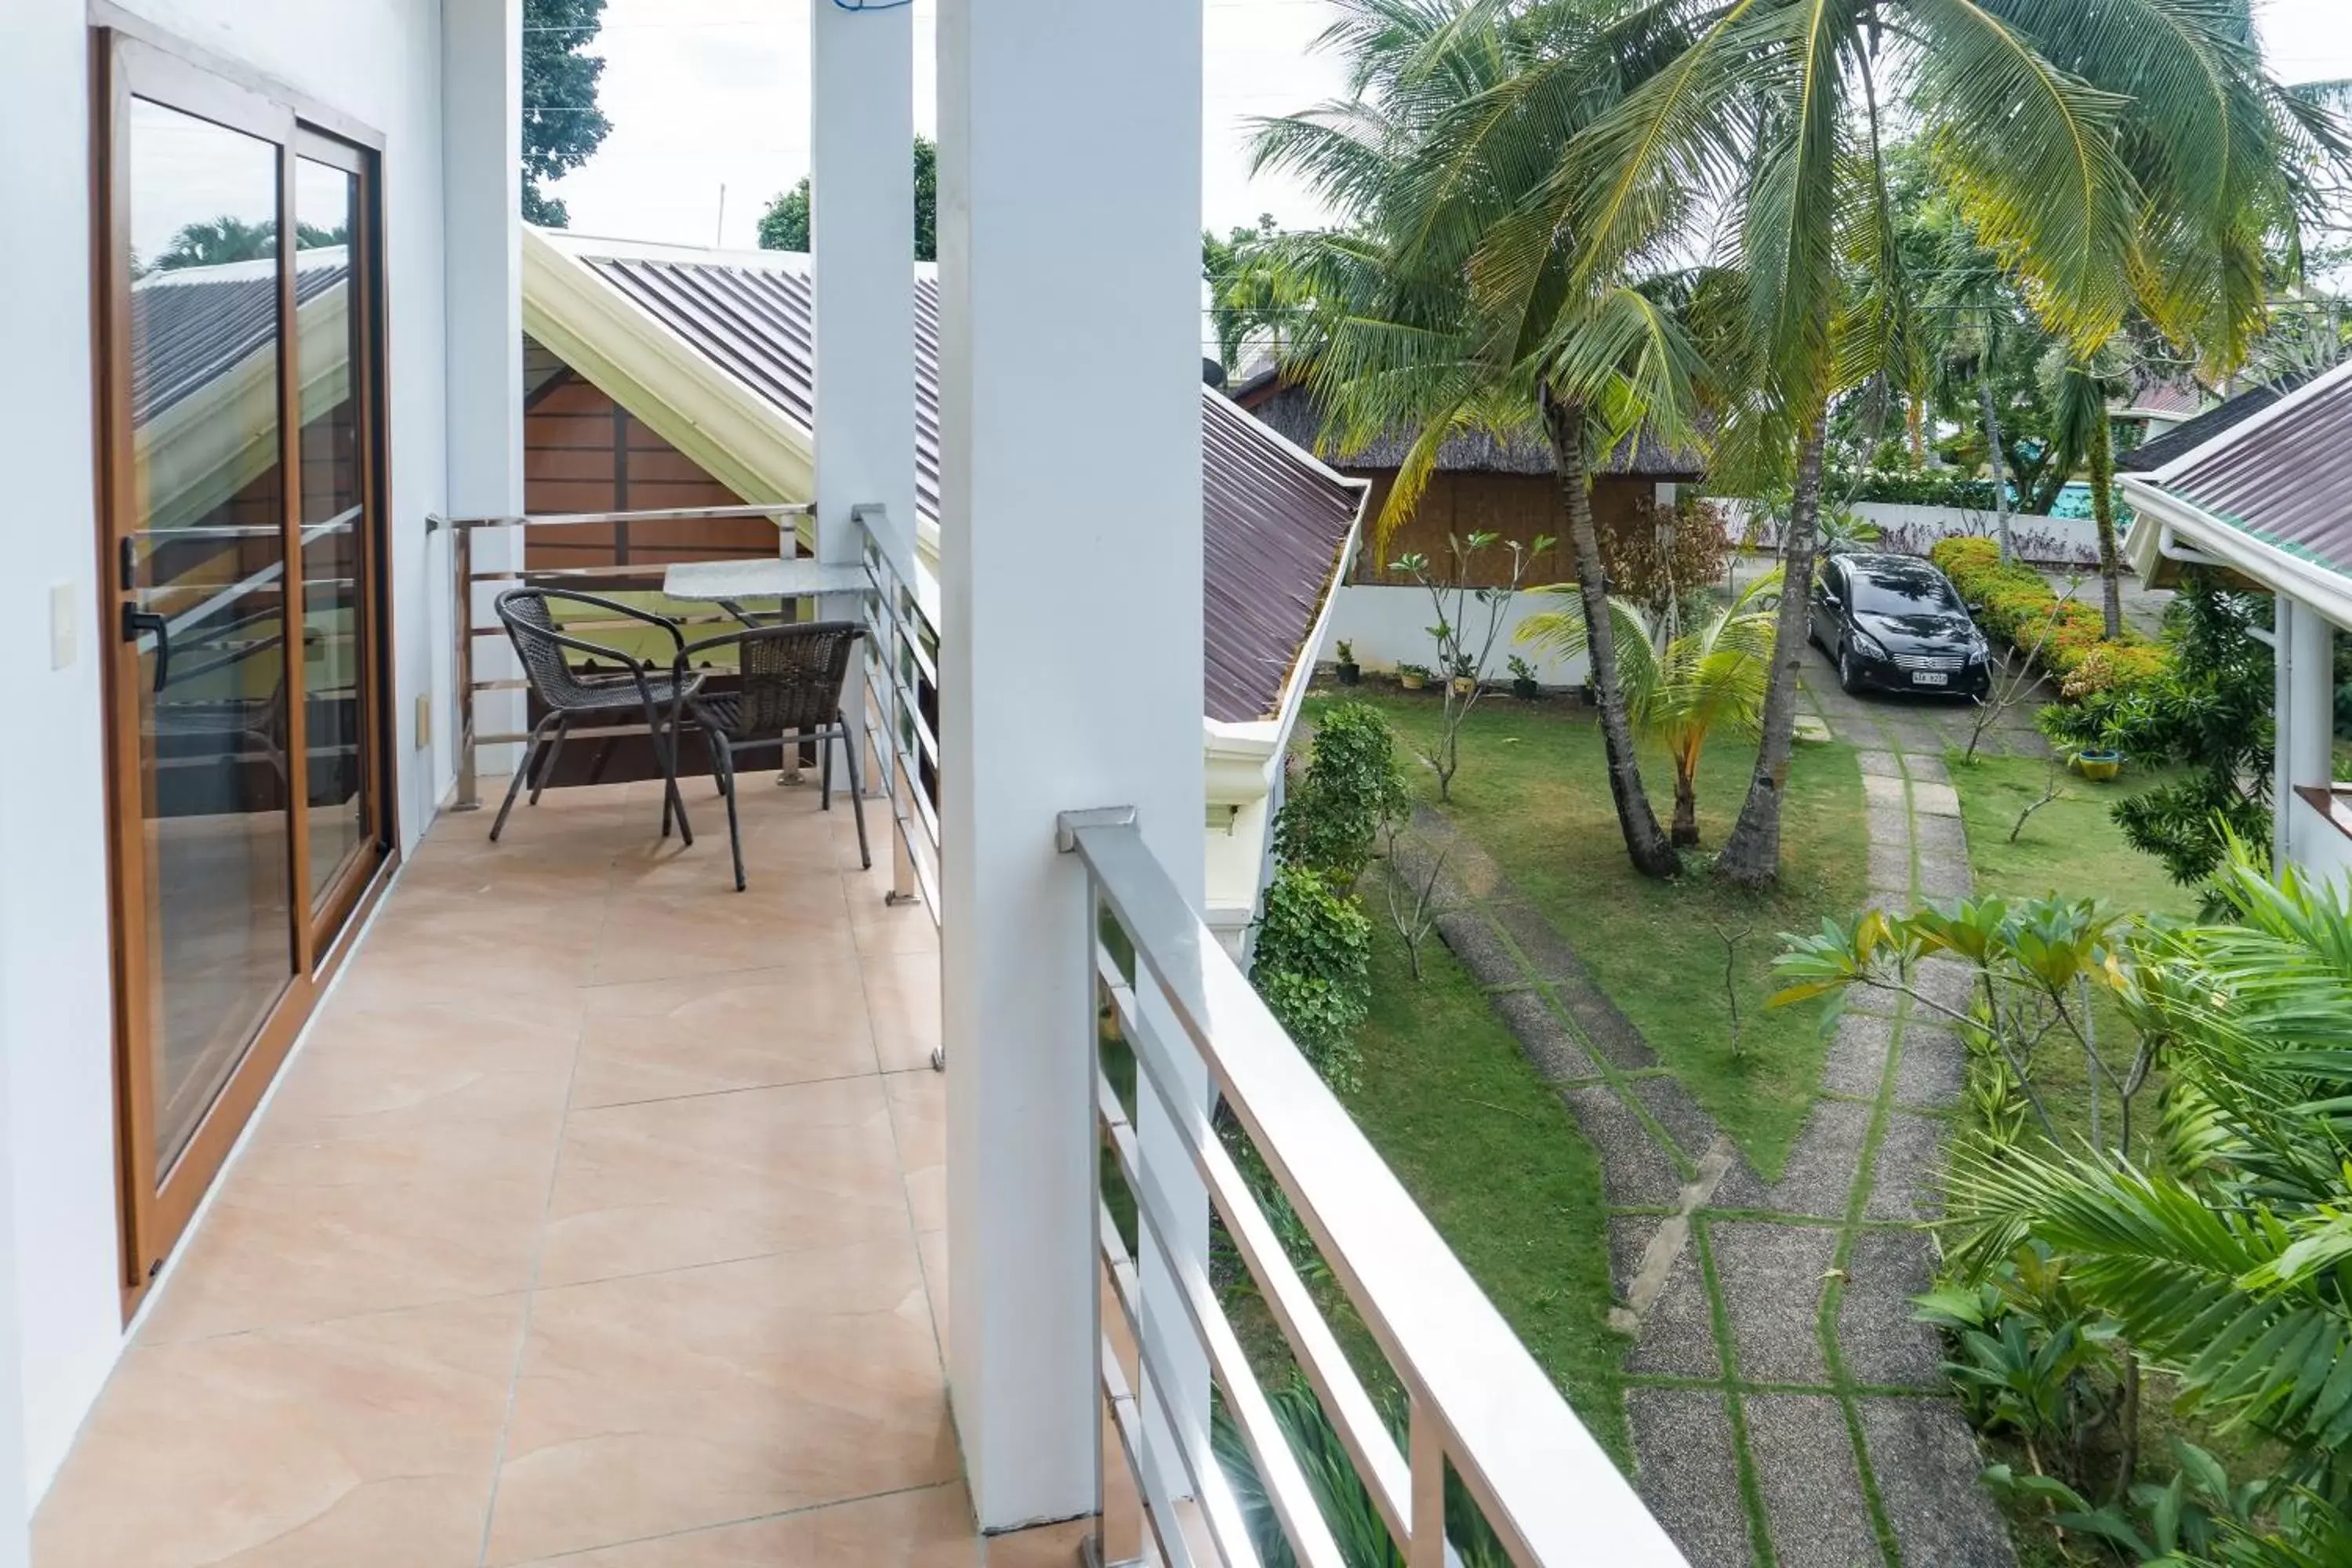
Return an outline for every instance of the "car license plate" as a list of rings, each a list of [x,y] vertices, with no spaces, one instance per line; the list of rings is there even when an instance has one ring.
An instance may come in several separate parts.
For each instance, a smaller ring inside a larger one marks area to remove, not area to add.
[[[1948,685],[1949,677],[1947,672],[1934,671],[1915,671],[1912,676],[1913,684],[1922,686],[1941,687]]]

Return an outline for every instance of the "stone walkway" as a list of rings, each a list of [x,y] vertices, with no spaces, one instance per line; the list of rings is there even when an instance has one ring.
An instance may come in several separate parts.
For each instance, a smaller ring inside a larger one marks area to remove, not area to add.
[[[1600,1156],[1608,1199],[1616,1326],[1628,1334],[1626,1394],[1642,1493],[1696,1568],[2004,1568],[2014,1561],[2003,1523],[1974,1479],[1981,1464],[1969,1427],[1944,1392],[1937,1336],[1913,1319],[1908,1299],[1930,1285],[1935,1244],[1916,1222],[1932,1216],[1943,1144],[1963,1085],[1964,1050],[1949,1030],[1910,1019],[1906,999],[1856,995],[1839,1023],[1810,1116],[1778,1182],[1764,1182],[1596,986],[1570,945],[1475,844],[1425,810],[1412,858],[1444,849],[1452,903],[1439,928],[1541,1071],[1558,1085]],[[1871,889],[1889,907],[1966,893],[1966,843],[1937,733],[1899,718],[1885,722],[1831,686],[1836,703],[1814,705],[1844,738],[1862,740]],[[1922,983],[1965,996],[1967,973],[1948,964]]]

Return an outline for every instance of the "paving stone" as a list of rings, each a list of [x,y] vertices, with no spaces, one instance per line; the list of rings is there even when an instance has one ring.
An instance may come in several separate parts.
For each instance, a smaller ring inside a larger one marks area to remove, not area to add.
[[[1907,844],[1873,844],[1867,848],[1867,885],[1874,891],[1908,894],[1911,887],[1912,863]]]
[[[1851,1254],[1838,1321],[1839,1344],[1847,1371],[1855,1381],[1870,1384],[1937,1388],[1943,1386],[1943,1347],[1936,1329],[1916,1319],[1911,1299],[1932,1288],[1936,1251],[1929,1233],[1913,1230],[1869,1230],[1859,1233]]]
[[[1885,1396],[1856,1401],[1881,1500],[1906,1568],[2013,1568],[2016,1558],[2003,1521],[1977,1479],[1984,1460],[1958,1407],[1945,1400]]]
[[[1883,1083],[1885,1062],[1891,1047],[1894,1026],[1891,1019],[1848,1012],[1838,1020],[1822,1072],[1822,1087],[1829,1091],[1868,1099],[1876,1097]]]
[[[1607,1222],[1612,1279],[1616,1300],[1623,1301],[1640,1268],[1645,1251],[1664,1220],[1656,1215],[1612,1215]]]
[[[1917,1222],[1931,1220],[1941,1215],[1941,1142],[1948,1126],[1938,1120],[1898,1112],[1891,1115],[1878,1149],[1873,1191],[1864,1211],[1865,1217],[1875,1220]]]
[[[1787,1163],[1781,1180],[1768,1186],[1744,1160],[1734,1166],[1717,1189],[1713,1207],[1751,1209],[1830,1218],[1843,1218],[1867,1135],[1873,1107],[1850,1101],[1816,1100]]]
[[[1465,910],[1438,916],[1433,925],[1438,935],[1479,984],[1490,986],[1524,984],[1530,978],[1519,964],[1514,952],[1484,910]]]
[[[1924,816],[1913,824],[1913,836],[1923,858],[1933,855],[1965,860],[1967,850],[1966,834],[1962,822],[1955,817]]]
[[[1635,1079],[1627,1086],[1642,1101],[1653,1118],[1693,1162],[1696,1162],[1715,1141],[1717,1130],[1712,1118],[1691,1096],[1677,1079],[1664,1075]]]
[[[1872,807],[1902,810],[1906,805],[1905,786],[1902,778],[1865,773],[1864,780],[1866,804]]]
[[[1947,763],[1942,755],[1916,752],[1904,756],[1904,769],[1914,783],[1922,782],[1947,784],[1950,783]]]
[[[1960,816],[1960,808],[1956,790],[1948,784],[1925,783],[1915,780],[1912,785],[1912,804],[1916,815],[1957,818]]]
[[[1941,752],[1947,743],[1945,734],[1928,723],[1911,719],[1891,725],[1898,749],[1907,756],[1931,755]]]
[[[1826,1384],[1831,1378],[1818,1331],[1820,1301],[1838,1242],[1838,1232],[1827,1227],[1788,1226],[1759,1222],[1716,1222],[1708,1231],[1717,1282],[1735,1332],[1738,1374],[1745,1382]]]
[[[1950,959],[1927,959],[1916,964],[1913,984],[1920,995],[1951,1011],[1966,1013],[1976,991],[1977,972],[1968,964]]]
[[[1921,899],[1937,901],[1948,901],[1967,898],[1972,889],[1972,876],[1964,861],[1956,861],[1945,856],[1922,853],[1918,867],[1918,889]]]
[[[1627,1408],[1637,1457],[1636,1490],[1694,1568],[1748,1568],[1752,1559],[1730,1421],[1723,1394],[1708,1391],[1637,1387],[1627,1391]]]
[[[1725,1375],[1710,1304],[1694,1245],[1685,1247],[1669,1268],[1665,1284],[1643,1321],[1638,1342],[1626,1359],[1628,1372],[1714,1380]]]
[[[1622,1070],[1634,1071],[1654,1067],[1656,1058],[1639,1031],[1593,983],[1570,946],[1540,912],[1523,905],[1502,905],[1490,911],[1525,956],[1528,972],[1551,985],[1553,997],[1592,1048]]]
[[[1523,1053],[1545,1079],[1557,1082],[1595,1078],[1601,1070],[1568,1026],[1559,1017],[1545,996],[1537,990],[1499,993],[1490,997],[1490,1004],[1520,1045]]]
[[[1888,806],[1873,804],[1867,807],[1865,819],[1869,844],[1900,845],[1911,842],[1911,820],[1908,812],[1900,805]]]
[[[1916,1016],[1905,1025],[1901,1059],[1896,1072],[1895,1099],[1899,1104],[1933,1109],[1948,1109],[1958,1101],[1966,1085],[1967,1050],[1956,1032],[1942,1026],[1922,1022]]]
[[[1601,1164],[1605,1195],[1612,1205],[1622,1207],[1675,1207],[1681,1202],[1682,1175],[1668,1155],[1657,1146],[1638,1117],[1606,1085],[1592,1085],[1562,1091],[1583,1134],[1595,1149]]]
[[[1864,750],[1858,753],[1858,763],[1861,771],[1864,775],[1895,778],[1902,776],[1903,770],[1893,752],[1881,750]]]
[[[1863,1491],[1843,1405],[1831,1395],[1764,1394],[1745,1396],[1742,1401],[1749,1449],[1761,1489],[1780,1568],[1851,1568],[1882,1562],[1870,1510]]]

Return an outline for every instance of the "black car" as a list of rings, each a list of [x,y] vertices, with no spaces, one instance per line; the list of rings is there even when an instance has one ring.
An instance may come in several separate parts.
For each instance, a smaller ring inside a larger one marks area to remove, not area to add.
[[[1810,599],[1809,636],[1836,663],[1842,688],[1849,693],[1869,689],[1984,696],[1990,689],[1989,647],[1955,588],[1942,572],[1923,560],[1909,556],[1843,554],[1827,559],[1817,575]]]

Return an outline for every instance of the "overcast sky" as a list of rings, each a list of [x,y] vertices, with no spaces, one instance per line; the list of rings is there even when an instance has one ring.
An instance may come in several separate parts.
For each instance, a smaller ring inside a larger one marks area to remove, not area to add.
[[[601,100],[615,129],[590,164],[556,184],[576,228],[588,233],[683,243],[751,246],[764,205],[808,171],[808,0],[610,0],[598,50],[608,58]],[[1287,226],[1309,225],[1319,216],[1308,196],[1288,182],[1250,176],[1244,149],[1249,118],[1293,111],[1339,90],[1338,69],[1308,47],[1331,17],[1326,0],[1203,0],[1206,15],[1204,222],[1221,230],[1270,211]],[[2348,0],[2264,0],[2262,9],[2267,43],[2282,75],[2292,81],[2352,77],[2352,23],[2345,18]],[[935,78],[930,53],[938,0],[915,0],[918,128],[934,129]],[[720,186],[726,186],[724,225],[720,221]]]

